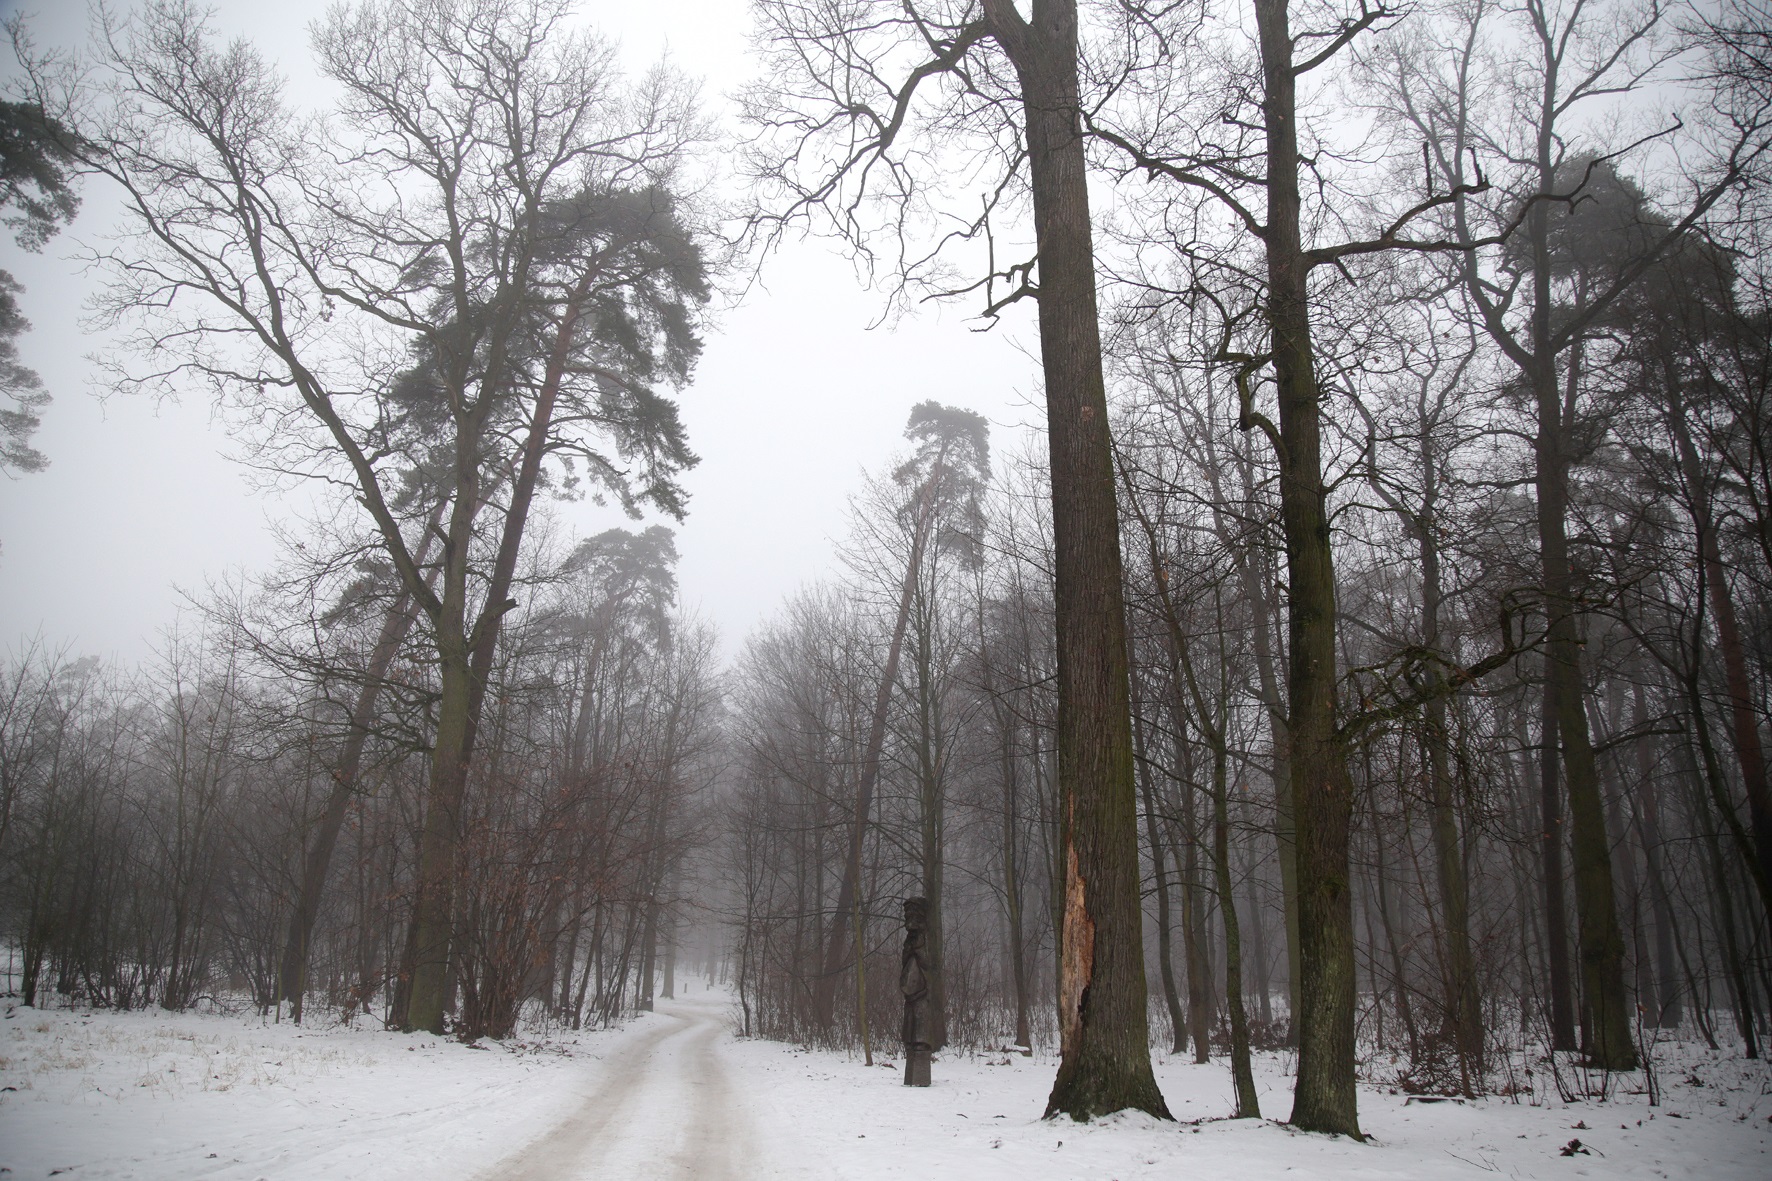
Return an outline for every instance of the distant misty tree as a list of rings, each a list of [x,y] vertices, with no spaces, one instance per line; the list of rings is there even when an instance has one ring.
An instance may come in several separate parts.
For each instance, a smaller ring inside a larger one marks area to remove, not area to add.
[[[672,529],[654,524],[638,534],[616,527],[579,542],[561,568],[583,591],[582,612],[572,615],[566,624],[567,629],[592,638],[593,654],[599,656],[618,641],[637,640],[663,647],[669,643],[671,613],[676,601],[675,565],[678,558]]]
[[[66,129],[35,103],[0,102],[0,221],[13,230],[19,247],[36,252],[65,224],[74,218],[80,203],[73,186],[74,159]],[[48,458],[29,444],[50,399],[37,372],[20,363],[16,340],[31,328],[16,298],[23,287],[6,270],[0,270],[0,391],[11,405],[0,405],[0,470],[9,474],[39,472],[48,466]]]
[[[866,1052],[865,991],[860,969],[865,950],[862,901],[863,850],[881,770],[890,706],[908,633],[912,632],[921,728],[918,767],[922,849],[922,895],[929,903],[928,959],[931,977],[931,1007],[936,1049],[946,1043],[946,988],[942,968],[942,911],[937,786],[940,776],[930,757],[927,628],[912,628],[914,611],[930,560],[939,552],[955,553],[967,565],[977,565],[984,528],[983,497],[990,478],[989,423],[978,413],[928,400],[913,406],[904,433],[915,449],[892,473],[896,504],[888,552],[902,545],[905,553],[892,632],[872,705],[867,741],[858,779],[844,875],[829,922],[823,970],[815,998],[815,1021],[828,1030],[833,1019],[837,982],[852,951],[857,973],[857,1003]]]
[[[68,129],[36,103],[0,101],[0,211],[0,221],[15,231],[17,243],[26,250],[38,251],[65,223],[71,222],[79,209],[79,199],[72,186],[76,159]]]
[[[37,373],[19,361],[17,338],[29,329],[30,325],[23,315],[16,297],[21,288],[8,272],[0,271],[0,389],[10,404],[0,404],[0,470],[10,474],[39,472],[48,466],[48,458],[29,443],[41,421],[40,412],[51,399]]]

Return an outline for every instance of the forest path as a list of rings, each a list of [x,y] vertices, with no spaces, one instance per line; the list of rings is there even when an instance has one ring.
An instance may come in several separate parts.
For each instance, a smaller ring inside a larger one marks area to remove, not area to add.
[[[599,1065],[597,1085],[557,1127],[481,1175],[489,1181],[743,1181],[751,1154],[749,1122],[737,1104],[721,1049],[728,1036],[729,1005],[719,994],[657,1002],[660,1026],[628,1042]]]

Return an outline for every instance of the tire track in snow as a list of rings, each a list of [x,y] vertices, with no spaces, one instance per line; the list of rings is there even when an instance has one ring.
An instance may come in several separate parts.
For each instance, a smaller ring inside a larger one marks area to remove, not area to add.
[[[602,1063],[601,1081],[576,1110],[552,1130],[481,1175],[484,1181],[742,1181],[750,1155],[749,1130],[737,1105],[720,1049],[727,1014],[723,1002],[705,1001],[660,1002],[658,1014],[672,1022],[629,1043]]]

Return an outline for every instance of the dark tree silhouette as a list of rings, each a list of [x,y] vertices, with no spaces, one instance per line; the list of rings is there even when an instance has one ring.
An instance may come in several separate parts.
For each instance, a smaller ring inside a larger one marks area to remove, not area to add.
[[[70,133],[62,123],[46,114],[40,103],[0,101],[0,221],[13,230],[19,247],[36,252],[78,213],[79,199],[74,187],[75,154]],[[21,473],[42,471],[49,459],[29,444],[50,398],[38,374],[20,362],[16,341],[31,328],[17,301],[22,288],[11,274],[0,269],[0,395],[10,399],[11,406],[0,406],[0,472]],[[7,24],[16,41],[20,27],[15,20]]]

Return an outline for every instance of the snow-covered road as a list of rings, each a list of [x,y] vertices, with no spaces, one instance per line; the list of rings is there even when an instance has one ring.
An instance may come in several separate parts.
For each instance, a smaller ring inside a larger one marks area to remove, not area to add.
[[[659,1002],[655,1021],[599,1064],[581,1101],[554,1128],[485,1173],[482,1181],[654,1181],[739,1181],[754,1176],[749,1127],[755,1115],[740,1105],[722,1052],[729,1026],[729,1005],[713,996]]]

